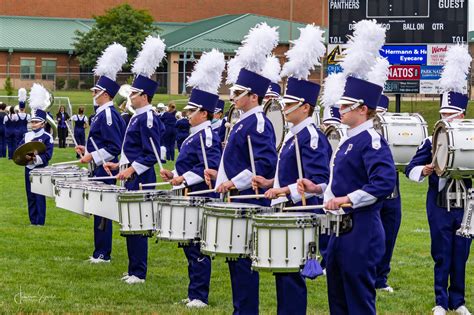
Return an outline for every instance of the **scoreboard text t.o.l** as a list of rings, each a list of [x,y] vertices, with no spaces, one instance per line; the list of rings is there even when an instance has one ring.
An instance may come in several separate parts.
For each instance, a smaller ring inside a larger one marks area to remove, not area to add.
[[[343,44],[347,42],[347,35],[352,33],[353,23],[364,19],[376,19],[378,23],[382,23],[387,29],[387,44],[424,44],[437,43],[450,44],[467,42],[468,24],[468,0],[329,0],[329,44]]]

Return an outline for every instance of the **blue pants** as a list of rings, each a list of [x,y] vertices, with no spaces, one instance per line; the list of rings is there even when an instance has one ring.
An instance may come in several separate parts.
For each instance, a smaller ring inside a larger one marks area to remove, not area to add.
[[[173,142],[172,144],[168,144],[164,147],[166,147],[166,160],[169,161],[173,161],[175,156],[175,143]]]
[[[13,154],[17,147],[16,137],[14,133],[12,134],[7,134],[6,137],[6,142],[8,150],[8,159],[12,159],[13,158]]]
[[[112,245],[112,224],[111,220],[98,216],[94,216],[94,247],[93,258],[101,258],[108,261],[111,257]],[[108,176],[104,169],[100,165],[94,173],[94,176],[100,177],[104,176]],[[115,184],[115,179],[110,180],[103,180],[102,182],[109,184]],[[103,225],[104,229],[100,229],[102,221],[104,224]],[[111,174],[116,175],[116,170]]]
[[[146,279],[147,269],[148,243],[148,237],[143,235],[126,235],[127,252],[129,261],[128,270],[128,275],[137,277],[141,279]],[[139,190],[139,183],[145,184],[146,183],[152,183],[156,182],[156,176],[153,168],[151,168],[142,174],[135,177],[135,179],[127,181],[124,186],[129,190]],[[153,189],[153,187],[149,187],[148,189]]]
[[[294,273],[276,273],[275,276],[277,299],[277,315],[296,315],[300,314],[302,315],[306,314],[307,304],[307,290],[305,280],[301,275],[299,271]]]
[[[376,292],[375,287],[376,267],[385,251],[384,246],[385,243],[383,227],[380,218],[380,204],[372,205],[373,209],[359,212],[353,213],[353,227],[351,231],[339,236],[331,235],[328,247],[326,272],[327,271],[328,296],[330,312],[332,314],[356,314],[365,315],[376,314]]]
[[[246,314],[258,314],[259,298],[259,273],[251,270],[251,260],[248,258],[240,258],[236,260],[227,261],[229,268],[231,280],[233,303],[234,310],[233,314],[237,315]]]
[[[45,196],[37,194],[31,193],[31,186],[29,178],[30,171],[31,170],[25,167],[25,184],[28,206],[29,218],[32,225],[45,225],[46,207],[46,201]]]
[[[192,243],[192,244],[184,246],[183,250],[186,256],[188,263],[188,274],[189,278],[188,293],[188,298],[191,300],[197,299],[207,304],[208,304],[208,299],[210,282],[211,272],[211,261],[209,256],[203,255],[200,251],[200,247],[199,243],[196,244]]]
[[[456,236],[456,231],[460,226],[464,212],[463,209],[452,209],[449,213],[446,208],[441,208],[436,206],[434,201],[429,200],[427,210],[428,220],[430,228],[431,242],[431,254],[435,263],[434,270],[434,287],[436,299],[436,305],[440,305],[446,309],[455,309],[465,304],[465,277],[466,263],[468,258],[472,239]]]
[[[401,222],[401,199],[399,198],[387,199],[383,201],[383,205],[381,211],[381,218],[385,233],[385,252],[380,262],[377,266],[376,288],[384,288],[388,286],[387,281],[390,270],[390,264],[397,237]]]
[[[79,129],[74,129],[74,137],[78,145],[85,145],[85,132],[83,128]],[[76,154],[76,157],[78,158],[81,156],[78,154]]]
[[[4,128],[0,128],[0,158],[2,157],[6,157],[6,143],[5,132]]]

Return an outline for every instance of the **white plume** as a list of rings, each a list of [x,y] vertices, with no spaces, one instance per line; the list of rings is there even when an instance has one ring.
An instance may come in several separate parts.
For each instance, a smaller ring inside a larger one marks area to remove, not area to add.
[[[445,60],[446,60],[440,80],[440,84],[442,92],[451,92],[465,93],[465,88],[467,84],[466,78],[469,73],[472,58],[469,53],[467,47],[463,45],[457,45],[450,47],[446,54]]]
[[[386,29],[381,24],[377,24],[375,20],[361,20],[354,25],[354,31],[353,35],[349,37],[346,50],[344,52],[344,58],[341,65],[345,74],[362,79],[368,79],[367,74],[376,62],[376,58],[380,56],[380,50],[385,43]]]
[[[32,110],[40,109],[43,110],[47,108],[50,104],[51,100],[50,97],[50,93],[41,84],[35,83],[34,83],[30,91],[29,100],[29,105]]]
[[[237,57],[234,57],[227,62],[227,73],[226,84],[230,85],[234,84],[237,80],[239,73],[243,66],[242,65]]]
[[[269,55],[266,60],[266,62],[261,73],[261,75],[265,77],[271,81],[273,83],[277,83],[282,80],[281,79],[280,74],[281,69],[281,65],[278,58],[277,57],[273,55]]]
[[[220,85],[222,78],[222,73],[225,68],[225,58],[223,53],[215,49],[214,49],[209,52],[204,52],[201,57],[195,65],[192,73],[190,77],[188,78],[187,85],[198,89],[204,91],[214,94],[218,94],[218,89]]]
[[[160,38],[157,34],[156,37],[151,36],[151,35],[147,37],[142,45],[142,48],[134,62],[132,69],[132,72],[137,75],[142,75],[149,78],[152,76],[162,60],[166,56],[165,49],[166,45]]]
[[[378,57],[375,64],[372,68],[370,72],[368,74],[368,81],[372,83],[376,84],[382,87],[384,87],[386,81],[387,81],[389,73],[389,69],[390,65],[387,59],[383,57]]]
[[[20,88],[18,91],[18,98],[19,102],[25,102],[27,98],[27,92],[25,88]]]
[[[267,23],[263,22],[250,29],[248,34],[247,34],[242,42],[242,46],[239,47],[236,52],[236,56],[230,62],[229,69],[230,75],[227,79],[227,83],[230,84],[235,83],[241,68],[245,68],[250,71],[257,73],[261,73],[266,62],[266,58],[278,44],[279,38],[279,34],[276,27],[270,27]],[[238,72],[235,68],[239,67]]]
[[[115,43],[110,45],[104,50],[102,54],[97,61],[97,64],[93,71],[96,76],[105,76],[112,80],[116,81],[116,76],[118,72],[122,69],[122,65],[127,62],[127,52],[125,47],[119,44]]]
[[[284,64],[281,76],[290,76],[302,80],[307,80],[310,74],[310,71],[315,69],[315,67],[321,65],[320,60],[324,55],[326,50],[324,43],[324,31],[312,24],[300,29],[300,38],[291,42],[295,45],[285,53],[289,61]]]
[[[344,73],[340,72],[341,73],[333,73],[329,75],[325,78],[323,86],[323,90],[321,98],[321,102],[324,107],[328,107],[335,106],[336,102],[340,100],[343,95],[345,85],[346,77]]]

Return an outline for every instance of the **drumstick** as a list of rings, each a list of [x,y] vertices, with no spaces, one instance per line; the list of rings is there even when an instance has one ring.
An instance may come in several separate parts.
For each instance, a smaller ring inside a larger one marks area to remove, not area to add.
[[[197,195],[210,193],[214,193],[215,191],[215,189],[207,189],[209,190],[204,190],[196,191],[188,193],[187,192],[187,196],[192,196]]]
[[[53,163],[52,166],[67,165],[80,163],[80,160],[76,160],[72,161],[62,162],[57,163]]]
[[[200,140],[201,149],[203,157],[203,158],[205,169],[209,169],[208,163],[207,156],[203,139],[202,134],[202,133],[199,134]],[[209,183],[209,189],[212,189],[212,183]]]
[[[430,165],[434,166],[435,160],[436,160],[439,149],[442,145],[441,143],[438,143],[432,158],[432,161]]]
[[[301,206],[285,207],[282,209],[285,211],[302,211],[320,209],[325,209],[324,206],[325,205],[309,205],[305,206]],[[343,208],[352,207],[352,204],[350,203],[340,204],[340,208]]]
[[[228,199],[251,199],[266,198],[264,194],[256,194],[254,195],[244,195],[228,196]],[[277,197],[284,197],[287,195],[285,194],[278,194]]]
[[[78,146],[78,144],[74,136],[74,134],[71,129],[68,123],[67,124],[67,120],[65,123],[68,129],[72,136],[73,141],[76,147]],[[83,155],[82,153],[81,153],[78,154],[81,156],[82,159]]]
[[[98,148],[95,142],[91,136],[90,138],[89,138],[95,150],[97,151],[100,158],[101,159],[103,168],[104,168],[109,176],[113,176],[111,172],[106,168],[105,167],[105,163],[106,163],[104,158],[103,158],[102,154]]]
[[[159,155],[156,147],[153,141],[152,137],[149,138],[149,139],[156,158],[157,160],[157,162],[159,166],[160,171],[163,170],[163,164],[162,166],[160,155]]]
[[[101,180],[116,179],[116,177],[114,176],[105,176],[101,177],[90,177],[84,179],[86,180]]]
[[[253,149],[250,135],[247,136],[248,142],[248,146],[250,159],[252,171],[253,177],[257,176],[256,175],[256,170],[254,157],[253,153]],[[258,188],[255,189],[255,194],[258,195],[259,195]]]
[[[140,187],[146,187],[159,186],[172,185],[168,182],[155,182],[155,183],[139,184]]]
[[[298,177],[300,180],[303,179],[303,174],[302,167],[301,163],[302,163],[300,154],[298,138],[296,134],[295,136],[295,147],[296,159],[297,165]],[[306,206],[306,199],[304,191],[301,197],[302,199],[302,205],[305,206]]]

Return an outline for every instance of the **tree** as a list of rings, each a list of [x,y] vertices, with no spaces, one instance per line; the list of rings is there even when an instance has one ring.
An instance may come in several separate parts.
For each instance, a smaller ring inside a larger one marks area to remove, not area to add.
[[[14,89],[11,80],[12,79],[8,76],[5,81],[4,84],[4,89],[9,97],[13,95],[13,91]]]
[[[101,16],[94,16],[96,24],[87,32],[76,31],[76,36],[74,44],[75,50],[82,67],[92,69],[95,65],[103,50],[109,45],[115,42],[119,43],[127,48],[128,58],[128,63],[124,66],[124,70],[129,70],[138,52],[141,48],[142,43],[148,35],[157,33],[160,29],[153,25],[153,17],[145,10],[138,10],[133,8],[128,4],[123,4],[108,10]]]

